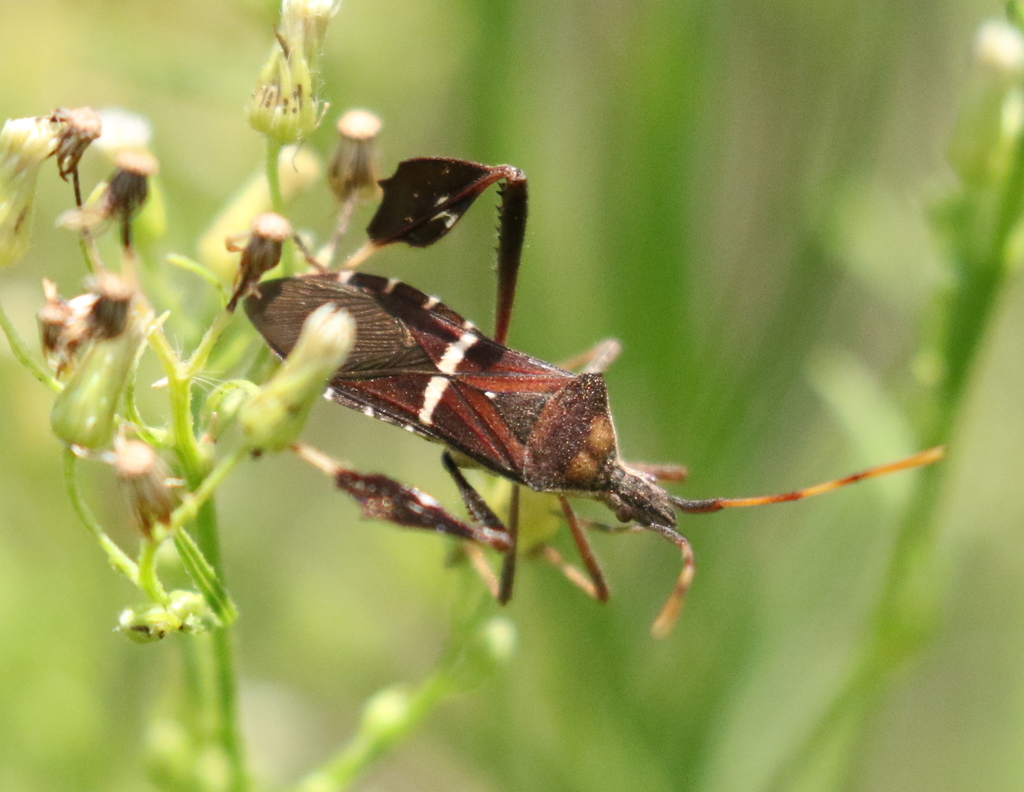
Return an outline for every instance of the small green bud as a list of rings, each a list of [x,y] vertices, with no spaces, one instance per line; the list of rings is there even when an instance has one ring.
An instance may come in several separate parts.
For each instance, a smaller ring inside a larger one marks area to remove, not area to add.
[[[118,626],[115,631],[125,634],[128,638],[137,643],[149,643],[161,640],[170,632],[180,631],[182,625],[180,619],[168,610],[160,606],[153,606],[140,611],[129,608],[122,611],[118,619]]]
[[[233,380],[222,384],[213,390],[203,404],[201,416],[204,429],[204,437],[211,442],[216,442],[226,426],[233,422],[239,409],[251,398],[259,392],[259,387],[247,380]]]
[[[510,660],[515,652],[517,641],[517,631],[514,623],[506,617],[494,617],[487,622],[481,630],[481,639],[487,653],[492,661],[497,664],[504,664]]]
[[[248,108],[249,122],[253,129],[282,144],[296,143],[308,138],[317,128],[327,108],[327,104],[318,98],[316,80],[318,76],[320,52],[327,24],[340,7],[340,0],[284,0],[277,34],[278,40],[259,78]]]
[[[57,126],[47,119],[37,118],[20,118],[6,121],[0,133],[0,267],[10,265],[23,255],[29,244],[31,217],[39,168],[47,157],[55,152],[57,144]]]
[[[1021,133],[1021,81],[1024,76],[1024,35],[1014,26],[1002,20],[989,20],[982,24],[975,38],[971,73],[961,101],[949,153],[951,163],[965,184],[981,184],[1000,177],[999,171],[1006,166],[1013,143]]]
[[[325,381],[344,361],[355,339],[355,324],[347,313],[330,303],[318,308],[306,319],[295,346],[276,373],[240,411],[239,421],[252,449],[280,451],[296,439],[314,402],[323,393]]]
[[[369,698],[364,706],[362,721],[363,730],[377,739],[392,739],[400,734],[409,724],[410,710],[410,702],[408,690],[402,686],[392,686],[378,691]]]
[[[55,434],[69,444],[95,449],[106,446],[114,436],[116,411],[128,382],[138,349],[141,335],[133,318],[128,316],[126,328],[116,337],[91,340],[81,351],[65,388],[57,396],[51,412],[51,424]]]
[[[468,638],[460,661],[451,671],[451,680],[462,689],[470,689],[480,684],[490,675],[511,659],[514,653],[517,641],[516,627],[507,617],[493,617],[478,627]]]
[[[208,631],[217,625],[218,621],[208,606],[202,595],[197,592],[184,590],[175,590],[170,593],[170,603],[168,609],[181,623],[181,632],[192,634]]]

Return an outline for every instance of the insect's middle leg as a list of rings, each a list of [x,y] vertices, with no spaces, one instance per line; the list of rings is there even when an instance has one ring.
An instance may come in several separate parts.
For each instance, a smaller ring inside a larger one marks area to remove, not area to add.
[[[467,509],[475,521],[490,530],[504,533],[508,541],[503,562],[499,585],[496,598],[501,605],[510,601],[513,589],[517,554],[519,496],[518,487],[513,487],[509,522],[508,527],[500,520],[483,498],[466,479],[449,452],[445,451],[442,455],[442,463],[456,485]]]

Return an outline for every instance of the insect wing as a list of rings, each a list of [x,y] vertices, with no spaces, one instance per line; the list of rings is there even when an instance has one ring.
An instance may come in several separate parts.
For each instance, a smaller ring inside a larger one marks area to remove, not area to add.
[[[450,308],[406,284],[363,273],[343,273],[276,280],[260,283],[260,294],[247,298],[246,309],[250,319],[276,353],[285,357],[294,345],[306,316],[322,304],[333,303],[350,312],[356,324],[356,341],[348,358],[331,379],[328,396],[338,403],[409,430],[453,448],[491,470],[518,480],[523,461],[523,445],[549,397],[572,379],[572,375],[552,365],[500,345],[480,333]]]

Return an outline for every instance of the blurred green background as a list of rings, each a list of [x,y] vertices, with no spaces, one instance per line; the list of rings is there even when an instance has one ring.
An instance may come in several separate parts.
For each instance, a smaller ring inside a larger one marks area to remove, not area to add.
[[[531,176],[530,222],[511,343],[542,358],[562,360],[611,335],[625,347],[607,378],[624,455],[690,466],[689,497],[754,495],[806,485],[917,450],[895,422],[850,436],[829,395],[872,411],[872,382],[911,416],[927,394],[912,370],[942,271],[928,212],[956,184],[944,158],[978,23],[1001,12],[999,2],[742,0],[346,0],[329,33],[324,93],[334,107],[366,106],[383,116],[384,171],[408,156],[443,155],[514,164]],[[363,781],[361,789],[400,790],[752,790],[769,788],[781,764],[807,737],[862,644],[912,473],[799,504],[681,520],[697,555],[698,575],[676,632],[658,643],[646,631],[678,571],[678,553],[652,535],[594,538],[614,592],[608,606],[595,605],[542,564],[523,564],[509,614],[519,629],[514,661],[478,690],[447,703]],[[283,456],[242,465],[222,489],[218,503],[229,586],[242,612],[236,635],[247,743],[260,777],[274,784],[292,780],[351,734],[363,700],[382,685],[423,678],[444,644],[461,577],[444,567],[445,542],[358,519],[357,508],[299,461]],[[138,599],[112,572],[69,508],[60,473],[60,446],[48,431],[50,395],[15,362],[3,342],[0,361],[0,790],[144,790],[146,732],[180,676],[177,637],[140,647],[111,632],[120,609]],[[951,451],[940,510],[941,623],[933,642],[894,679],[839,779],[825,756],[804,788],[876,790],[1024,789],[1024,548],[1022,542],[1024,290],[1013,282],[1001,300]],[[42,114],[57,106],[123,106],[150,117],[168,205],[166,249],[194,255],[197,236],[232,193],[262,162],[262,140],[245,124],[244,107],[270,45],[276,7],[268,2],[0,1],[0,111],[6,118]],[[486,327],[493,302],[493,196],[487,196],[446,241],[429,251],[385,250],[368,269],[407,279]],[[401,431],[323,403],[305,432],[308,440],[363,469],[385,472],[458,505],[435,448]],[[30,338],[44,274],[73,294],[83,273],[73,236],[49,230],[71,193],[45,169],[30,255],[0,275],[0,300]],[[123,544],[134,540],[106,470],[86,466],[90,502]],[[293,221],[324,233],[334,206],[320,187],[293,207]],[[334,135],[328,122],[311,145],[327,153]],[[96,157],[84,170],[88,184],[105,170]]]

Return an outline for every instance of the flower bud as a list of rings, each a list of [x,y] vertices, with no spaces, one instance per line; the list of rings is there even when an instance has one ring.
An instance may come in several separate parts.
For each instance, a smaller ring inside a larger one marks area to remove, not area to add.
[[[128,317],[126,325],[116,337],[92,338],[78,351],[74,367],[64,389],[57,395],[51,413],[51,425],[56,435],[67,443],[92,449],[104,447],[112,440],[116,426],[115,418],[117,409],[128,382],[138,349],[141,335],[135,321]]]
[[[372,199],[380,195],[378,164],[379,154],[376,140],[381,127],[381,120],[369,111],[355,109],[345,113],[337,123],[339,142],[328,171],[329,184],[336,198],[343,204],[356,197]]]
[[[283,0],[278,35],[284,44],[292,50],[297,46],[302,46],[307,59],[312,61],[318,58],[322,47],[327,25],[340,8],[341,0]]]
[[[152,537],[153,526],[158,523],[165,526],[169,523],[171,515],[179,500],[171,485],[170,472],[167,466],[151,446],[139,440],[117,438],[114,445],[113,463],[116,476],[128,501],[130,509],[139,528],[145,536]]]
[[[118,619],[118,626],[115,631],[121,632],[134,642],[139,643],[149,643],[161,640],[170,632],[178,631],[181,627],[181,621],[170,611],[160,606],[153,606],[140,611],[129,608],[122,611]]]
[[[395,685],[378,690],[367,701],[362,712],[362,730],[378,740],[390,740],[410,726],[410,694],[405,686]]]
[[[477,627],[467,638],[460,661],[451,670],[451,680],[462,689],[470,689],[478,685],[510,660],[514,653],[517,641],[517,635],[514,623],[506,617],[493,617]]]
[[[339,0],[283,0],[280,26],[277,30],[278,41],[261,73],[251,98],[248,110],[250,125],[257,131],[282,144],[299,142],[310,136],[319,124],[328,105],[318,98],[315,82],[318,75],[320,52],[327,24],[340,6]]]
[[[315,400],[322,394],[326,380],[344,361],[355,339],[355,324],[348,314],[333,304],[327,304],[318,308],[306,319],[294,348],[274,375],[241,410],[239,416],[240,425],[253,449],[275,451],[286,447],[297,437]]]
[[[88,106],[69,110],[61,108],[53,111],[49,119],[58,125],[55,155],[60,176],[66,181],[68,176],[77,172],[78,165],[88,146],[100,136],[102,128],[100,116]]]
[[[30,223],[35,193],[37,175],[42,162],[53,153],[57,145],[55,125],[47,119],[35,118],[23,118],[6,121],[0,133],[0,267],[11,264],[23,255],[29,245]]]
[[[1024,72],[1024,36],[1013,24],[1000,20],[988,20],[979,29],[974,42],[972,70],[958,111],[956,125],[950,146],[950,161],[965,184],[980,184],[999,177],[999,169],[1005,166],[1012,143],[1021,133],[1020,120],[1007,110],[1020,102],[1020,85]]]
[[[181,590],[170,591],[170,601],[168,609],[181,623],[181,632],[193,634],[207,631],[218,624],[218,620],[211,611],[202,595],[195,591]]]
[[[233,380],[222,384],[213,390],[203,403],[201,414],[201,424],[203,428],[203,439],[215,443],[220,437],[225,427],[233,422],[237,413],[247,401],[260,391],[258,387],[248,380]]]
[[[243,248],[235,289],[227,305],[228,311],[234,311],[238,300],[253,290],[262,275],[276,266],[280,262],[283,242],[294,234],[287,219],[277,213],[264,213],[253,219],[248,244]],[[229,239],[228,249],[233,249]]]

